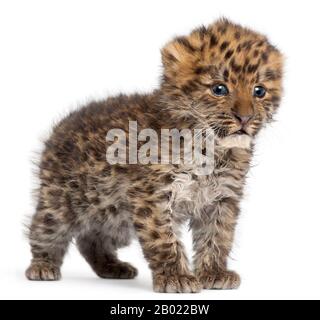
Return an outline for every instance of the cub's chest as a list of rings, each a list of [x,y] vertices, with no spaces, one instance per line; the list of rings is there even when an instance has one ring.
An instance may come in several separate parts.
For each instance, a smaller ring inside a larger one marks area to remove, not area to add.
[[[196,176],[191,173],[183,172],[176,175],[171,186],[171,194],[172,194],[169,205],[173,213],[179,216],[190,217],[200,217],[212,210],[216,204],[226,198],[237,198],[241,196],[243,181],[235,176],[231,174],[230,170],[225,170],[225,171],[204,176]]]

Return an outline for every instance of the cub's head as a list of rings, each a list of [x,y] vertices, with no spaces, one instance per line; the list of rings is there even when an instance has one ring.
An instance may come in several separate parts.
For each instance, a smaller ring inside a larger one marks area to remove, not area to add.
[[[213,128],[218,142],[227,146],[241,146],[248,145],[264,123],[271,120],[274,113],[278,108],[281,96],[281,84],[283,59],[281,53],[269,43],[266,37],[223,19],[211,25],[194,30],[189,36],[177,37],[162,49],[162,58],[164,69],[162,84],[163,98],[170,114],[179,122],[194,128]]]

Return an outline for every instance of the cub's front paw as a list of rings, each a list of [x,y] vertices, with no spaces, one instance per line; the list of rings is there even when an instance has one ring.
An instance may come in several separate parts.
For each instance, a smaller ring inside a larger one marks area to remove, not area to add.
[[[203,289],[235,289],[239,287],[241,282],[240,276],[235,272],[233,271],[219,271],[215,272],[205,272],[201,273],[198,277],[199,282],[203,285]]]
[[[26,271],[25,273],[26,277],[30,280],[43,281],[53,281],[58,280],[61,278],[60,269],[54,265],[47,262],[33,262],[30,266]]]
[[[162,275],[154,275],[153,280],[153,287],[155,292],[168,293],[193,293],[200,292],[201,288],[201,285],[196,278],[196,277],[190,274],[180,275],[173,275],[167,276],[160,274]]]

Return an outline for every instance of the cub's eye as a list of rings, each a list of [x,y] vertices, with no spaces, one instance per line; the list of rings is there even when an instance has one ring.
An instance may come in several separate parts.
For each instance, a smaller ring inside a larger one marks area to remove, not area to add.
[[[254,96],[259,98],[263,98],[264,97],[266,93],[266,89],[264,87],[260,86],[256,86],[255,88],[254,86],[253,95]]]
[[[224,96],[228,95],[229,91],[227,87],[223,84],[217,84],[212,87],[212,91],[214,95],[219,96]]]

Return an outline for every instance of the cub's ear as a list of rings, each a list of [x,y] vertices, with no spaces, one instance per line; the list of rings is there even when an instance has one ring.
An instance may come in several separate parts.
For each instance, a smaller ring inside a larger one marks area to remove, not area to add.
[[[169,75],[173,75],[174,73],[179,71],[184,73],[189,71],[193,67],[196,60],[199,54],[199,50],[197,40],[190,36],[188,37],[178,37],[173,40],[165,45],[165,46],[161,51],[162,57],[162,61],[164,68],[165,74]]]

